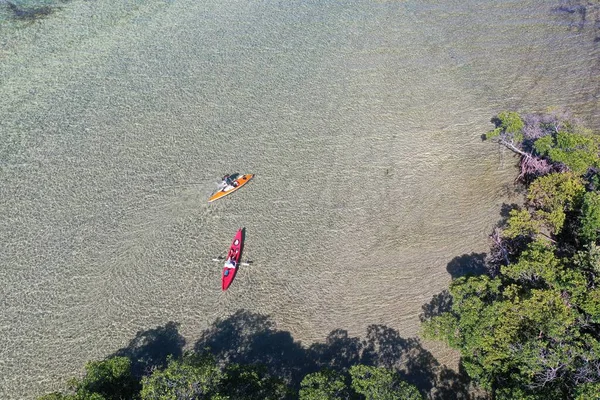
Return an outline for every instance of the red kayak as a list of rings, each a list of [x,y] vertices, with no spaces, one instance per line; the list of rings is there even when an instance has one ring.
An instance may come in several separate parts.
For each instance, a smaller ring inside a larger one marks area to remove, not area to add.
[[[223,270],[222,275],[222,290],[224,291],[228,289],[232,282],[234,278],[238,268],[240,260],[242,250],[243,242],[243,228],[238,230],[236,234],[229,250]]]

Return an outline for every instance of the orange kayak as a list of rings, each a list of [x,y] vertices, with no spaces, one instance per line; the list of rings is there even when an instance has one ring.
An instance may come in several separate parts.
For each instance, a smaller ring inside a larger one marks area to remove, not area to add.
[[[253,178],[254,174],[249,174],[239,175],[233,177],[233,185],[228,185],[222,189],[218,191],[211,196],[208,201],[209,203],[219,199],[229,194],[234,192],[239,189],[247,183]]]

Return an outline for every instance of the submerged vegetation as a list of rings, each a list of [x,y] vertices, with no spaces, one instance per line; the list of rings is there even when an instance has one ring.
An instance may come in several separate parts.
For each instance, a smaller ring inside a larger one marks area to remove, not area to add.
[[[461,362],[469,376],[496,399],[587,399],[600,397],[600,248],[597,241],[600,230],[600,196],[598,182],[600,163],[599,152],[600,138],[584,128],[568,113],[554,111],[546,114],[521,115],[514,112],[502,112],[493,121],[497,127],[484,137],[496,141],[520,155],[520,173],[518,178],[525,184],[527,191],[524,207],[513,207],[506,219],[494,233],[494,245],[486,261],[487,273],[461,277],[450,283],[451,309],[425,320],[424,329],[426,336],[442,340],[461,352]]]
[[[8,8],[12,13],[13,17],[18,20],[25,21],[34,21],[47,16],[53,13],[55,9],[49,6],[23,7],[9,1],[4,2]]]

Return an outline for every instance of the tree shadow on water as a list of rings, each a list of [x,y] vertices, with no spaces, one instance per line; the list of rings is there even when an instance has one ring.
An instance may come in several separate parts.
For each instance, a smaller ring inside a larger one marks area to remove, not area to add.
[[[361,359],[361,364],[384,367],[398,370],[403,379],[416,386],[423,392],[429,393],[434,386],[436,373],[440,366],[431,353],[424,349],[417,338],[402,338],[396,330],[382,325],[372,325],[367,328],[367,334],[364,342],[363,353]]]
[[[275,329],[275,324],[266,316],[240,310],[228,318],[215,321],[211,327],[204,331],[194,347],[195,352],[203,352],[209,350],[219,361],[246,364],[263,364],[271,374],[281,377],[289,383],[295,382],[295,379],[308,373],[310,364],[306,352],[299,343],[294,341],[290,333]]]
[[[402,338],[396,330],[382,325],[370,325],[364,338],[352,337],[343,329],[334,330],[327,337],[324,343],[316,343],[306,347],[294,340],[289,332],[277,330],[270,317],[243,310],[240,310],[230,317],[218,320],[209,328],[204,331],[194,347],[195,352],[209,351],[221,362],[232,362],[248,364],[263,364],[270,373],[284,379],[291,388],[297,391],[304,376],[326,367],[341,372],[347,372],[351,366],[359,364],[384,367],[397,370],[403,379],[417,386],[424,395],[431,399],[469,399],[469,384],[459,374],[439,364],[430,352],[424,349],[417,338]]]
[[[446,289],[441,292],[433,296],[431,301],[423,305],[422,308],[423,312],[420,316],[421,323],[434,317],[440,315],[451,310],[453,300],[451,295],[449,291]]]
[[[347,331],[342,329],[336,329],[328,335],[324,343],[313,343],[308,350],[312,361],[316,365],[315,369],[319,369],[327,367],[340,372],[347,372],[350,367],[361,362],[363,343],[360,338],[354,338],[349,336]]]
[[[488,270],[486,264],[486,253],[471,253],[458,256],[453,259],[448,263],[447,268],[448,273],[452,276],[453,279],[468,275],[473,275],[477,276],[487,274]]]
[[[129,358],[132,363],[132,371],[134,376],[139,377],[148,374],[155,368],[162,368],[166,367],[169,355],[178,358],[182,356],[185,343],[184,337],[180,335],[178,330],[179,324],[171,321],[165,325],[145,331],[139,331],[133,339],[129,342],[128,346],[117,351],[111,356],[123,356]]]
[[[338,370],[346,370],[351,363],[359,359],[356,353],[359,349],[353,348],[347,340],[349,339],[345,331],[334,331],[328,338],[326,344],[316,344],[307,349],[299,342],[295,341],[289,332],[277,330],[273,321],[267,316],[243,310],[239,310],[228,318],[216,320],[212,326],[203,332],[194,349],[197,352],[210,351],[220,362],[232,362],[246,364],[261,364],[265,366],[270,374],[283,378],[294,390],[298,390],[300,382],[305,375],[316,371],[325,366],[331,366]]]
[[[518,204],[514,203],[509,204],[504,202],[501,206],[500,215],[501,219],[498,223],[497,226],[503,226],[507,223],[506,222],[510,216],[510,212],[513,210],[517,210],[521,208]]]

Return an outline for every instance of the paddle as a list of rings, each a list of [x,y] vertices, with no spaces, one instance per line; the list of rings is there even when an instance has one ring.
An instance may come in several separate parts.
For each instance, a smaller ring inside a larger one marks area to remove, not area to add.
[[[249,260],[245,262],[240,262],[239,265],[244,266],[249,266],[254,262],[251,260]],[[221,261],[225,259],[225,257],[221,255],[216,258],[213,258],[212,261],[215,262]]]

